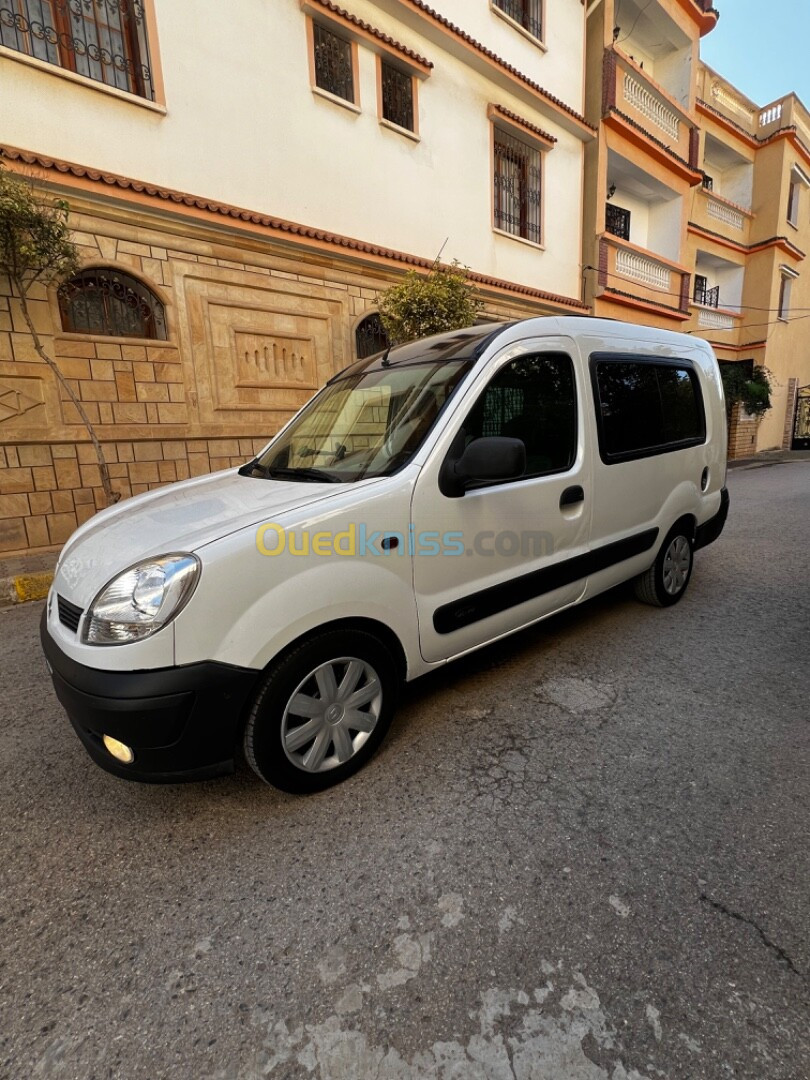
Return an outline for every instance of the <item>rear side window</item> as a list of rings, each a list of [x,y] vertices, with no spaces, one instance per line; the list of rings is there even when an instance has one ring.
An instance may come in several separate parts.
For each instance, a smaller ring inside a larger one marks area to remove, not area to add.
[[[593,355],[591,359],[601,459],[609,463],[669,452],[704,442],[706,433],[704,407],[696,373],[690,362],[608,357]]]

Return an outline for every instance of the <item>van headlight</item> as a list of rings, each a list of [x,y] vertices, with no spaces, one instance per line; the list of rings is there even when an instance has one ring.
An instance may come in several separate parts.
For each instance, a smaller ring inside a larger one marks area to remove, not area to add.
[[[192,554],[174,554],[144,561],[118,575],[103,588],[89,607],[83,622],[82,641],[87,644],[106,645],[118,645],[144,639],[160,629],[179,613],[191,597],[200,573],[200,561]]]

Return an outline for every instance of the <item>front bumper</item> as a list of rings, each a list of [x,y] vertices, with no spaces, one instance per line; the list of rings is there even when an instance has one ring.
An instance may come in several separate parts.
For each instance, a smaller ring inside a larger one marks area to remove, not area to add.
[[[63,653],[49,632],[44,611],[39,634],[57,695],[84,746],[97,764],[118,777],[146,782],[173,783],[205,779],[234,771],[234,747],[240,732],[244,709],[262,672],[209,662],[156,670],[127,672],[99,670],[80,664]],[[131,765],[121,764],[106,751],[101,739],[105,733],[133,748],[135,758]]]

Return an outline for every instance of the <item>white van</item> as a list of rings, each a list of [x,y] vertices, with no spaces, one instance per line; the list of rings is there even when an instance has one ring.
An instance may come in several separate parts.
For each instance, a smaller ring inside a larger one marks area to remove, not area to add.
[[[373,754],[390,724],[400,684],[631,578],[643,601],[666,606],[680,600],[690,580],[694,551],[718,538],[727,517],[725,406],[717,362],[709,345],[697,338],[590,317],[548,317],[469,328],[402,346],[356,363],[335,377],[245,466],[171,485],[105,510],[77,530],[62,552],[43,618],[42,641],[57,693],[83,743],[96,762],[117,776],[168,783],[230,772],[241,749],[259,777],[288,791],[315,792],[349,776]]]

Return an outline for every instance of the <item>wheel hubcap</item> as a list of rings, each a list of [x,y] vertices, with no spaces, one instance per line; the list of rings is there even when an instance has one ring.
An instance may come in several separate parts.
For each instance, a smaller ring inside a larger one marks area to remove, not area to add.
[[[343,657],[326,662],[311,672],[298,686],[286,706],[282,724],[282,743],[286,757],[301,771],[313,773],[328,771],[346,763],[363,747],[376,727],[381,711],[383,695],[379,677],[371,665],[357,658]]]
[[[687,583],[691,565],[691,550],[688,540],[682,536],[675,537],[666,552],[663,564],[663,581],[664,587],[668,594],[674,596],[681,592]]]

